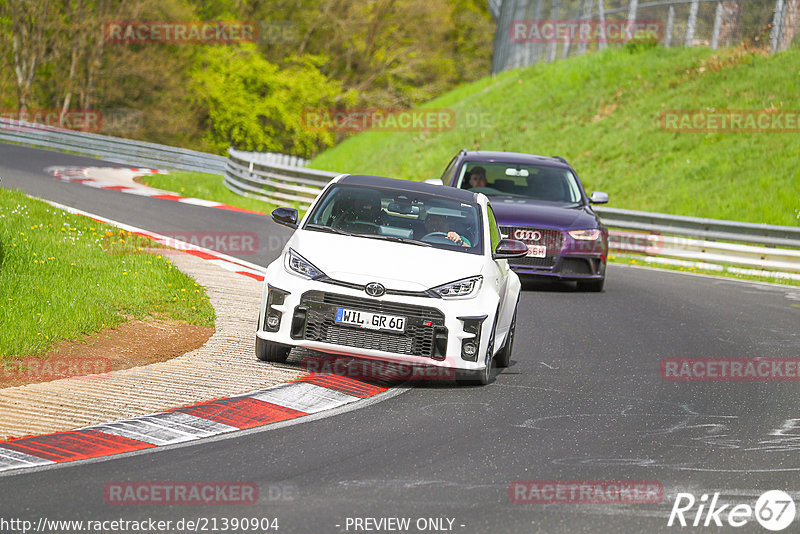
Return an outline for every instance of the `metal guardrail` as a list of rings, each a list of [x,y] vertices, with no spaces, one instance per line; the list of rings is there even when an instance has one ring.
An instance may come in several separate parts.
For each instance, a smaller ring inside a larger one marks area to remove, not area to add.
[[[611,229],[609,233],[609,247],[612,252],[626,254],[642,254],[648,256],[662,258],[674,258],[707,264],[728,264],[734,266],[781,272],[800,273],[800,249],[762,247],[723,241],[713,241],[666,235],[659,233],[641,232]],[[729,235],[727,239],[736,239],[736,237]],[[796,275],[795,279],[800,279],[800,275]]]
[[[0,118],[0,141],[9,141],[26,145],[64,150],[82,155],[98,157],[108,161],[126,165],[164,169],[185,170],[220,174],[224,172],[227,159],[223,156],[141,141],[91,133],[55,128],[42,125],[4,118]]]
[[[724,240],[773,246],[779,246],[800,248],[800,226],[793,227],[750,223],[683,216],[627,210],[605,207],[596,207],[593,209],[602,216],[605,224],[610,227],[684,236],[697,237],[710,240]]]
[[[245,196],[258,198],[274,204],[290,203],[304,209],[308,207],[324,186],[333,178],[342,174],[305,168],[305,160],[281,154],[246,152],[230,148],[225,173],[225,185],[234,192]]]
[[[791,227],[681,216],[626,210],[598,206],[595,210],[603,217],[603,222],[610,227],[609,249],[618,253],[644,254],[651,257],[686,260],[714,265],[726,264],[730,266],[788,273],[800,273],[800,227]],[[800,274],[789,277],[800,280]]]

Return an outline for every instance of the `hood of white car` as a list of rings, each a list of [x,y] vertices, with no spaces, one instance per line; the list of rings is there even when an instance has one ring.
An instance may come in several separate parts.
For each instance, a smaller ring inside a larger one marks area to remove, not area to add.
[[[316,231],[298,230],[290,240],[289,246],[333,279],[364,285],[371,282],[378,282],[390,289],[419,291],[471,276],[481,274],[485,258],[481,255],[361,237],[346,236]]]

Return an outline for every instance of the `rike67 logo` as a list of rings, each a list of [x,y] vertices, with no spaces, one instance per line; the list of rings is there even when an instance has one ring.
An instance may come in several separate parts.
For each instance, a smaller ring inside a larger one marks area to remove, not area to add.
[[[703,494],[698,501],[691,493],[678,493],[675,500],[667,525],[685,527],[713,526],[720,527],[725,523],[731,527],[737,528],[745,525],[754,519],[764,528],[770,531],[780,531],[786,529],[795,520],[796,508],[793,498],[787,493],[780,490],[771,490],[762,494],[756,502],[754,507],[744,503],[732,505],[730,504],[718,505],[719,493],[715,493],[709,502],[708,494]]]

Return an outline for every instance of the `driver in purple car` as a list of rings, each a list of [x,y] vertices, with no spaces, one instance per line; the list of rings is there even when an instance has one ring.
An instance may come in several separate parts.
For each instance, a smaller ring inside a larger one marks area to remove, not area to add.
[[[473,168],[469,172],[469,188],[486,187],[487,185],[486,170],[482,167],[478,166]]]
[[[424,224],[426,235],[433,233],[439,233],[443,234],[450,240],[459,245],[466,247],[472,247],[471,243],[465,235],[466,229],[458,227],[457,221],[461,218],[448,216],[450,213],[440,213],[445,210],[438,208],[430,208],[427,213]]]

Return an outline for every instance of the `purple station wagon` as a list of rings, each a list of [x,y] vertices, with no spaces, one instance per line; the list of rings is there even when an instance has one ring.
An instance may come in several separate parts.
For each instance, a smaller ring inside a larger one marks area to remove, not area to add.
[[[503,237],[522,241],[528,245],[528,256],[509,260],[511,268],[521,276],[543,276],[576,281],[578,289],[598,292],[603,290],[608,250],[608,231],[590,205],[608,203],[608,194],[595,191],[588,197],[575,171],[562,157],[550,157],[508,152],[478,151],[461,150],[452,160],[442,175],[442,184],[483,193],[489,197]]]

